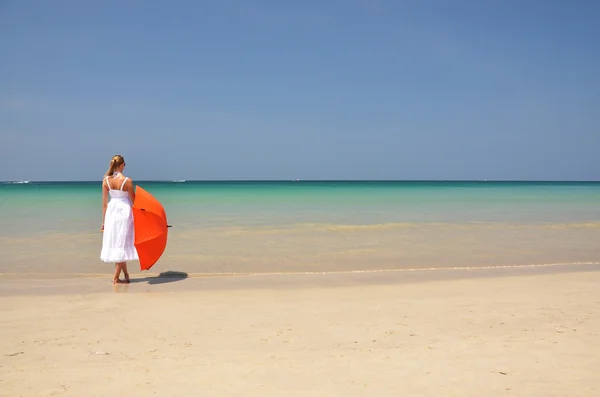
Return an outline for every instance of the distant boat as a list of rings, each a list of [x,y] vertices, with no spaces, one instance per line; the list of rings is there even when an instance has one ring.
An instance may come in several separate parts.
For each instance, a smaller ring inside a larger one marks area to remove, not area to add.
[[[185,180],[174,180],[171,182],[178,183],[183,183],[187,181]]]
[[[20,181],[12,181],[13,184],[27,184],[31,182],[29,181],[22,180]]]

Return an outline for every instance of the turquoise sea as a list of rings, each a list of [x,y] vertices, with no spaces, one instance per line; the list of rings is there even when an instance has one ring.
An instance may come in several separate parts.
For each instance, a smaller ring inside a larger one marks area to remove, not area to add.
[[[430,268],[500,266],[520,266],[561,263],[600,262],[600,182],[322,181],[222,181],[218,182],[182,181],[135,181],[164,204],[171,227],[167,250],[151,272],[174,270],[197,274],[283,273],[362,271],[390,269],[404,270]],[[111,273],[113,267],[100,261],[101,186],[98,182],[54,182],[0,183],[0,273],[5,275],[57,277]],[[135,271],[136,263],[129,266]]]

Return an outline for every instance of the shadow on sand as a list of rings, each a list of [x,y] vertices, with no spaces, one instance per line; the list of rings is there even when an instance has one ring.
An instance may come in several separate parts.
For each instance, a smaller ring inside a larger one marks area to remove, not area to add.
[[[169,271],[158,274],[160,275],[153,277],[149,277],[133,278],[129,281],[133,284],[134,283],[148,282],[147,283],[152,285],[155,284],[160,284],[167,283],[184,280],[184,279],[188,278],[188,274],[184,272],[174,271]]]

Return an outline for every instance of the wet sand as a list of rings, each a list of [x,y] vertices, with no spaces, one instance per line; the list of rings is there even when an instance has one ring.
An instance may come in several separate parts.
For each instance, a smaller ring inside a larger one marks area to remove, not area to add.
[[[191,273],[221,274],[226,273],[265,273],[329,272],[375,270],[396,270],[438,267],[442,268],[589,262],[600,260],[600,222],[521,224],[473,222],[469,223],[394,223],[367,225],[294,224],[290,226],[246,227],[231,226],[194,229],[174,228],[169,231],[169,242],[163,255],[153,270],[159,272],[175,270]],[[50,232],[38,234],[0,236],[0,273],[26,276],[79,275],[111,272],[111,265],[100,262],[101,233],[95,230],[87,233]],[[133,272],[138,264],[131,263]]]

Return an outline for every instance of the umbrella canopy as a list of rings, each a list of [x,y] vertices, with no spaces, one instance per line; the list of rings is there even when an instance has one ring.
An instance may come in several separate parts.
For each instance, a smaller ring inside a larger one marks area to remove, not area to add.
[[[149,193],[139,186],[137,186],[135,200],[133,207],[134,227],[135,237],[134,244],[138,253],[141,270],[148,270],[156,263],[166,248],[168,229],[166,214],[162,204]]]

